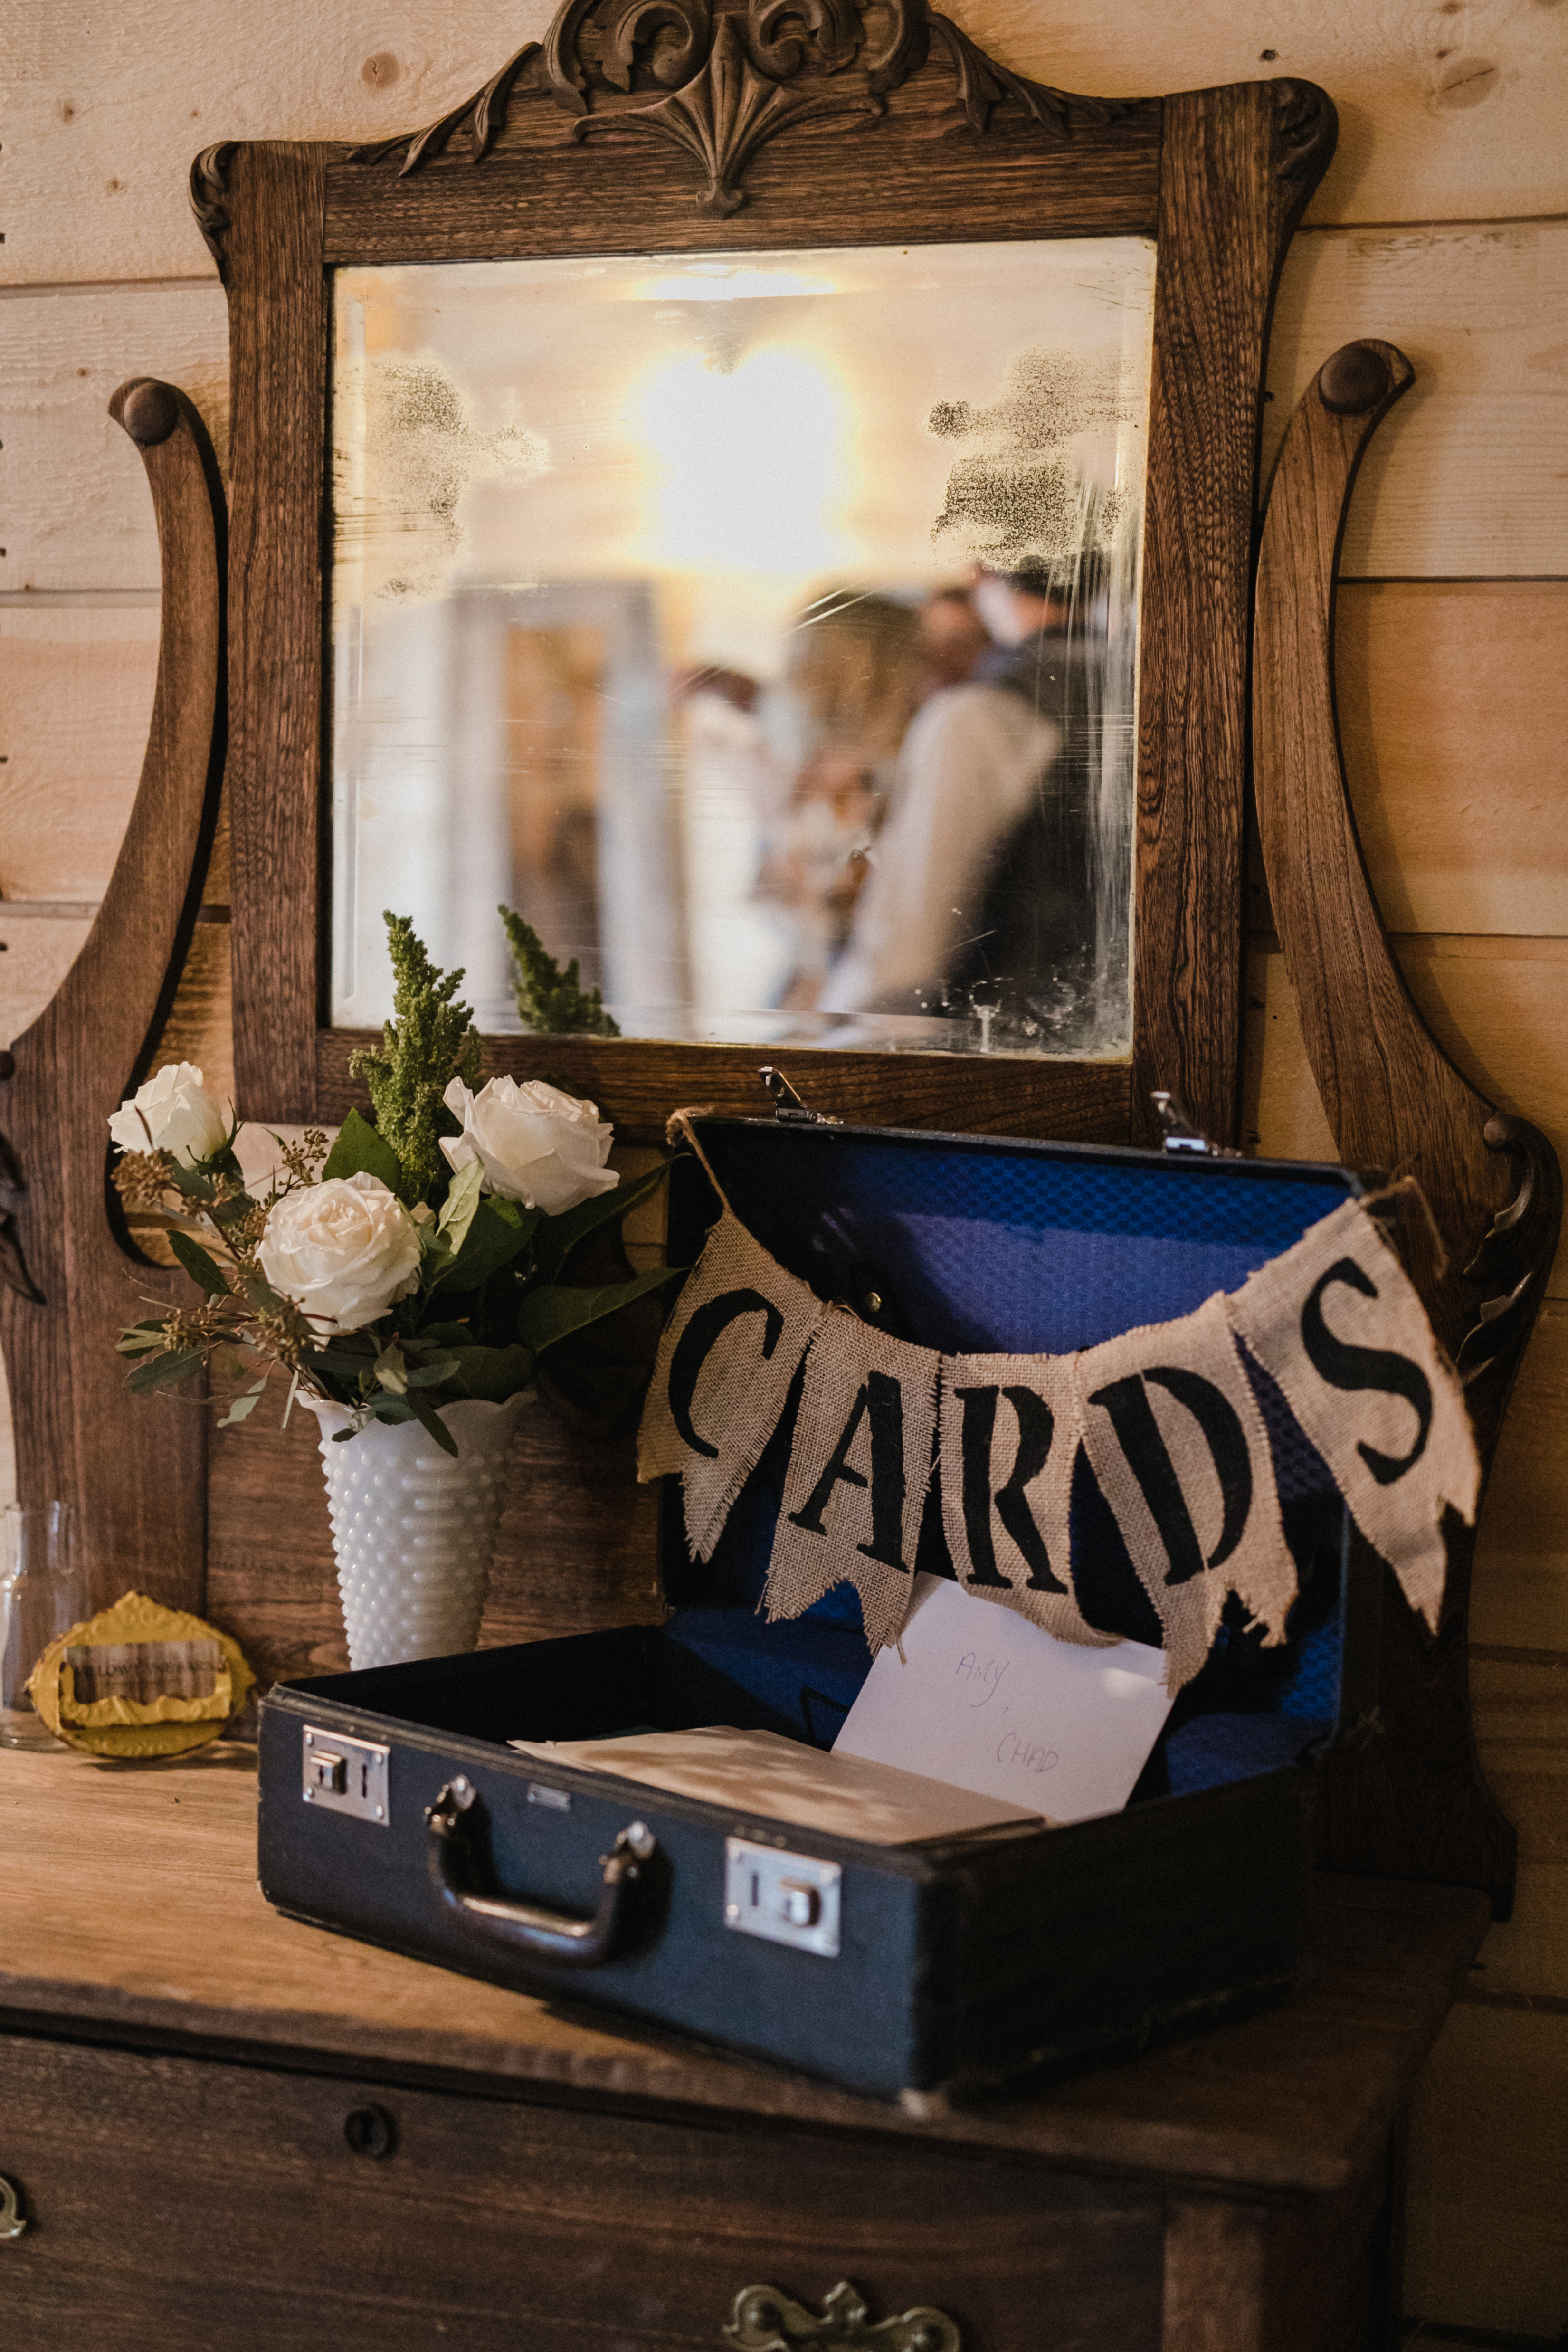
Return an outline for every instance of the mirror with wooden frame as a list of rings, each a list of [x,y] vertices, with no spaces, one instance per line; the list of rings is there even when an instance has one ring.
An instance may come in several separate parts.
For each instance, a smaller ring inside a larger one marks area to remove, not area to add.
[[[349,1107],[348,1056],[390,1008],[380,908],[413,914],[440,961],[467,966],[493,1071],[549,1077],[596,1100],[628,1139],[653,1137],[675,1102],[755,1108],[758,1061],[773,1061],[819,1110],[879,1121],[1116,1139],[1141,1133],[1149,1090],[1171,1087],[1211,1134],[1236,1125],[1247,652],[1261,362],[1282,248],[1333,149],[1334,110],[1315,87],[1282,79],[1133,102],[1074,96],[1015,76],[918,0],[574,0],[453,115],[377,148],[227,143],[197,160],[193,194],[230,293],[233,364],[230,764],[237,1095],[249,1118],[333,1121]],[[582,986],[568,1012],[513,1013],[497,905],[507,901]]]

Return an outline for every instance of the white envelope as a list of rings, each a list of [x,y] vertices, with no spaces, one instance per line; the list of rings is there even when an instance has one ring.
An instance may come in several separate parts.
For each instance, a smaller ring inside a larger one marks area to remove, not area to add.
[[[1172,1700],[1164,1686],[1163,1652],[1128,1641],[1096,1649],[1058,1640],[1012,1611],[967,1593],[951,1580],[921,1574],[898,1650],[883,1648],[834,1744],[834,1751],[892,1765],[1034,1810],[1059,1824],[1122,1810],[1164,1726]]]

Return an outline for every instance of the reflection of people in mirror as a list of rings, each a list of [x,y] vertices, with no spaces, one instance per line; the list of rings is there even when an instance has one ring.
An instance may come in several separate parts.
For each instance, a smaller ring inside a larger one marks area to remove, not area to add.
[[[865,856],[892,785],[895,761],[921,687],[924,652],[915,613],[889,597],[843,592],[819,600],[797,623],[770,730],[792,773],[788,801],[769,832],[757,892],[781,910],[790,928],[791,967],[778,1001],[788,1011],[813,1009],[824,979],[844,946],[866,870]]]
[[[995,643],[974,678],[933,691],[913,720],[899,755],[886,818],[877,836],[843,953],[818,998],[822,1011],[905,1014],[999,1007],[1027,1020],[1032,991],[1066,972],[1082,972],[1092,952],[1093,917],[1089,878],[1090,737],[1099,704],[1094,682],[1103,644],[1103,597],[1096,558],[1084,557],[1053,573],[1039,563],[1011,572],[980,572],[972,603]]]

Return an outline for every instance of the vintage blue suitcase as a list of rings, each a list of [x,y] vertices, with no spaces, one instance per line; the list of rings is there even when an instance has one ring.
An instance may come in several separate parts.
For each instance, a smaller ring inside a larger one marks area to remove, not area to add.
[[[1081,2063],[1289,1991],[1301,1965],[1312,1759],[1371,1712],[1377,1590],[1352,1578],[1347,1515],[1324,1470],[1264,1375],[1255,1376],[1300,1589],[1284,1645],[1263,1649],[1233,1601],[1206,1666],[1182,1693],[1125,1811],[1059,1828],[1009,1825],[936,1843],[885,1846],[813,1832],[513,1750],[507,1745],[725,1723],[829,1748],[871,1664],[853,1587],[841,1584],[804,1618],[768,1626],[756,1612],[778,1511],[788,1413],[706,1565],[687,1556],[676,1496],[666,1496],[663,1560],[668,1622],[277,1685],[261,1708],[260,1864],[263,1893],[290,1915],[501,1982],[592,2000],[883,2095],[972,2097],[1037,2072]],[[946,1350],[1063,1352],[1186,1313],[1281,1251],[1358,1187],[1343,1169],[803,1123],[707,1121],[700,1133],[715,1173],[751,1234],[793,1273],[896,1335]],[[1082,1455],[1071,1501],[1073,1572],[1081,1607],[1102,1630],[1157,1644],[1161,1629]],[[676,1264],[695,1259],[716,1203],[696,1160],[684,1154],[671,1171],[670,1250]],[[916,1567],[949,1575],[939,1509],[926,1509]],[[737,1922],[737,1883],[755,1899]]]

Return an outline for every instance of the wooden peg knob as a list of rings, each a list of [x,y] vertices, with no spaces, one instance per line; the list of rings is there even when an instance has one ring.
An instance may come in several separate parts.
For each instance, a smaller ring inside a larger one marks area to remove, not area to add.
[[[1323,364],[1317,382],[1323,405],[1335,415],[1360,415],[1373,408],[1390,391],[1393,375],[1383,354],[1364,341],[1344,345]]]
[[[177,400],[171,387],[156,379],[143,379],[124,391],[120,403],[119,419],[131,439],[141,447],[153,447],[169,438],[179,421],[180,413]]]

